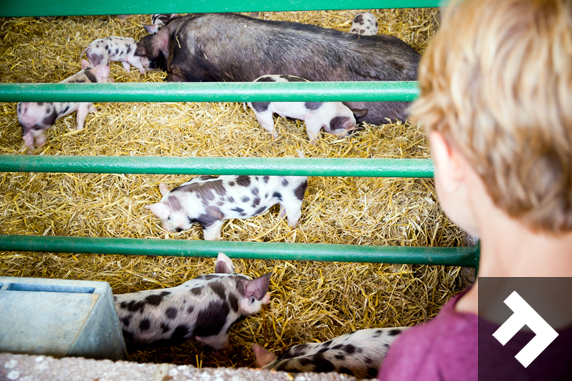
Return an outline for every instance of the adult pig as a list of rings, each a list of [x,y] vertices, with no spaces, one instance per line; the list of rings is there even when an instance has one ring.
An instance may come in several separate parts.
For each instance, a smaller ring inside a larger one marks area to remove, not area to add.
[[[156,62],[162,58],[166,58],[167,81],[205,81],[239,81],[248,82],[267,74],[293,75],[313,81],[413,81],[417,79],[417,69],[420,56],[413,48],[397,38],[385,35],[363,36],[299,23],[262,20],[235,14],[192,14],[171,21],[156,34],[143,37],[137,46],[136,54],[147,57],[151,62]],[[343,102],[351,109],[368,109],[367,114],[357,120],[373,124],[387,123],[386,118],[404,120],[407,102]]]
[[[228,331],[233,323],[242,318],[259,312],[263,304],[268,304],[270,297],[268,290],[270,272],[253,280],[245,275],[235,274],[232,262],[225,254],[219,253],[216,261],[215,274],[203,275],[172,288],[142,291],[133,293],[115,295],[114,298],[124,337],[128,344],[147,345],[170,345],[194,339],[217,350],[229,348]]]

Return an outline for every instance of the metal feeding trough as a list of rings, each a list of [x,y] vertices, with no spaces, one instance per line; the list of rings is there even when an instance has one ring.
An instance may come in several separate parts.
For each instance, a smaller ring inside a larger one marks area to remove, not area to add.
[[[110,287],[107,282],[62,280],[56,279],[0,277],[0,352],[6,352],[22,354],[40,354],[58,357],[70,356],[100,359],[120,360],[125,358],[126,350]]]

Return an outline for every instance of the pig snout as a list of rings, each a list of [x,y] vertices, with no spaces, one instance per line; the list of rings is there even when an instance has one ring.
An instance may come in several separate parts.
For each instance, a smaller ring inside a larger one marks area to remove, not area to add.
[[[266,305],[269,304],[270,300],[270,295],[268,291],[264,296],[262,300],[261,299],[261,303]]]

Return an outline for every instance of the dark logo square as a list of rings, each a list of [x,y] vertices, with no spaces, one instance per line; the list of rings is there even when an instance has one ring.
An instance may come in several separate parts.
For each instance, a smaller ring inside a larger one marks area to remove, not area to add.
[[[478,281],[479,285],[478,360],[478,381],[513,380],[572,380],[572,278],[484,278],[480,277]]]

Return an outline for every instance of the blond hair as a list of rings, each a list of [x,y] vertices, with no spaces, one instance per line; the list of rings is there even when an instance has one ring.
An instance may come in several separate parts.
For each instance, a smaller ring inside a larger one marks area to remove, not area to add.
[[[483,181],[494,203],[511,217],[519,219],[533,230],[559,234],[572,231],[572,0],[465,0],[449,7],[445,13],[441,29],[430,44],[421,61],[419,71],[420,98],[410,108],[413,118],[424,125],[428,133],[435,130],[441,132],[447,141],[470,162]]]

